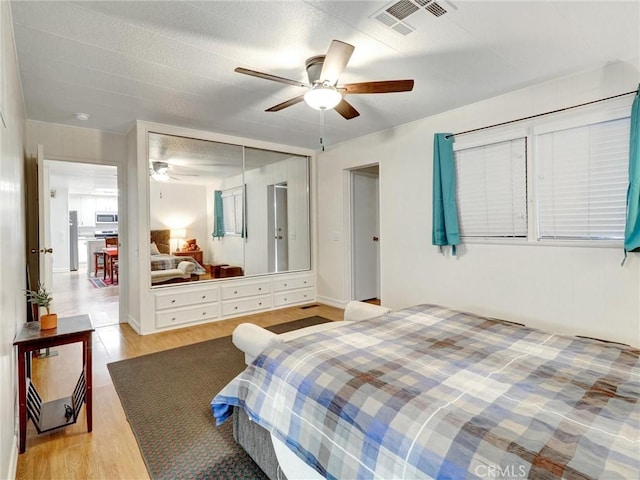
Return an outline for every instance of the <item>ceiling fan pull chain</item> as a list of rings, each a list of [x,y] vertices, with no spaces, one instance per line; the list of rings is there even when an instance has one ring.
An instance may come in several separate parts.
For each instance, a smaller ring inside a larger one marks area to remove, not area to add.
[[[325,123],[324,110],[320,110],[321,120],[321,125],[322,130],[320,140],[321,149],[324,153],[325,149],[323,139],[323,138],[325,134]]]

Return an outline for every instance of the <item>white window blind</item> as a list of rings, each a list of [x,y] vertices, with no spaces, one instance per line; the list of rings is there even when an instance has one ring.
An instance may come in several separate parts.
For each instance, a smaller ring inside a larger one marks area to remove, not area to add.
[[[527,237],[527,195],[526,172],[526,138],[518,138],[512,140],[460,150],[455,153],[457,180],[457,193],[459,226],[462,237]]]
[[[243,205],[242,204],[242,189],[230,190],[223,192],[222,196],[224,228],[225,234],[242,234]]]
[[[624,238],[626,203],[626,192],[628,180],[629,117],[584,126],[535,135],[535,152],[537,187],[538,221],[538,238],[577,239],[620,239]]]

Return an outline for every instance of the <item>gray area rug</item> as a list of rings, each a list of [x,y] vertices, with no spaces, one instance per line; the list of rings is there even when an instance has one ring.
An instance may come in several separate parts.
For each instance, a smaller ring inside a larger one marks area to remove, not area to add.
[[[108,368],[128,420],[136,438],[151,479],[267,479],[264,474],[233,438],[231,420],[217,428],[210,407],[211,400],[229,381],[244,369],[244,354],[232,345],[230,336],[107,364]],[[322,317],[314,316],[267,328],[277,334],[330,321]]]

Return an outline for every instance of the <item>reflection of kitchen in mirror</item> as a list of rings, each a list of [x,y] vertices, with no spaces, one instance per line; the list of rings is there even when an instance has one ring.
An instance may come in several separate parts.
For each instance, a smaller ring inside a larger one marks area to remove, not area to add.
[[[150,211],[150,277],[153,286],[207,280],[243,277],[269,273],[310,269],[309,204],[309,157],[211,141],[154,133],[149,133]]]

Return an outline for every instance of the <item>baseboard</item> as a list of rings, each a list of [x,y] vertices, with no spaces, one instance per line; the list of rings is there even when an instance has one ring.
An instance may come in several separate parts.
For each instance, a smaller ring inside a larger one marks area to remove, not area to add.
[[[317,295],[316,300],[318,303],[322,303],[336,308],[344,309],[348,303],[348,301],[344,301],[332,298],[330,297],[318,296]]]
[[[127,322],[135,332],[141,335],[141,329],[139,321],[131,316],[132,315],[128,315],[128,320]]]
[[[0,473],[0,478],[12,479],[16,478],[18,458],[18,436],[14,434],[11,449],[11,455],[8,462],[8,470],[4,476]]]

